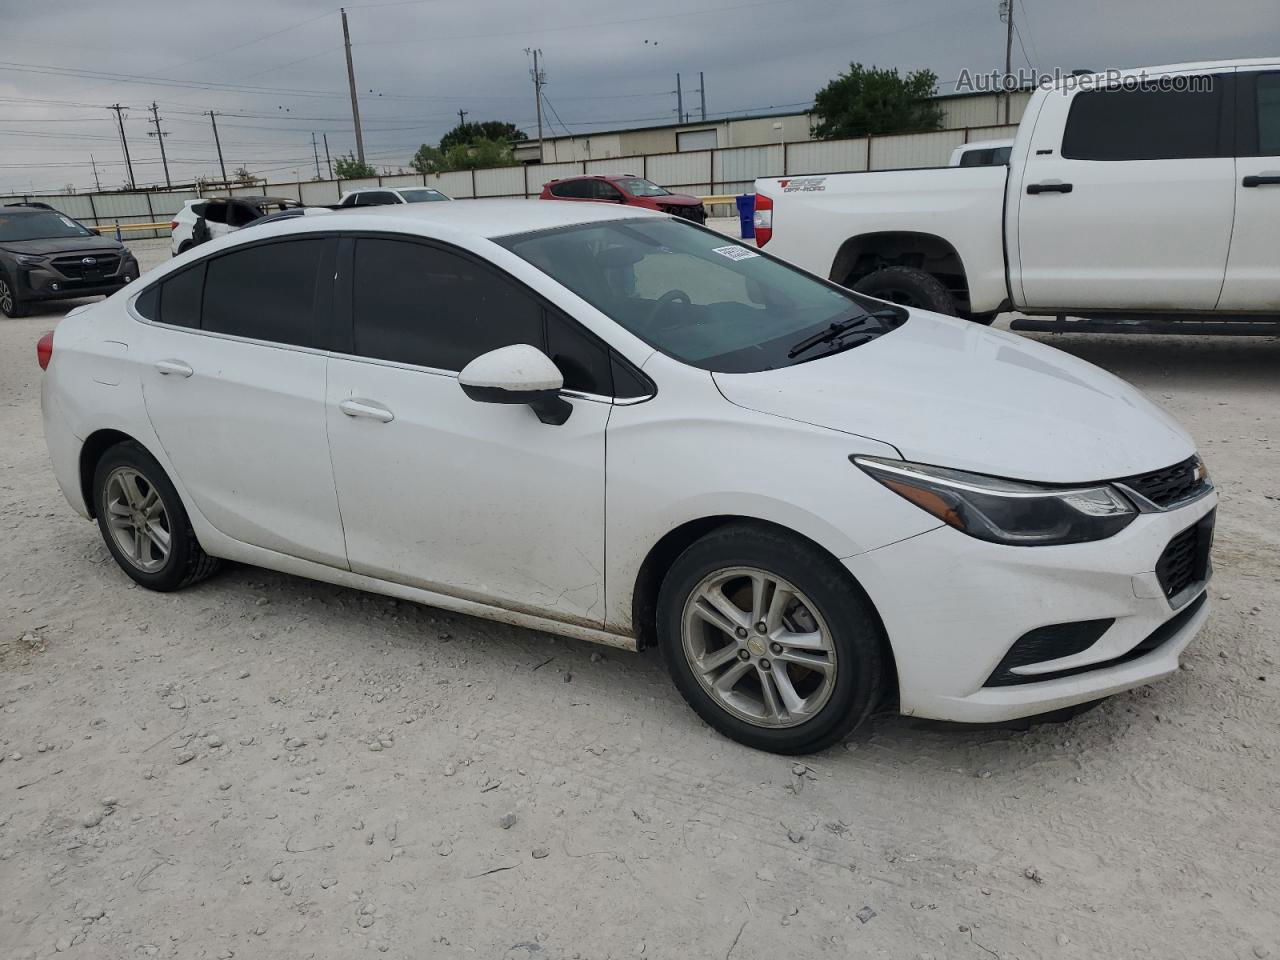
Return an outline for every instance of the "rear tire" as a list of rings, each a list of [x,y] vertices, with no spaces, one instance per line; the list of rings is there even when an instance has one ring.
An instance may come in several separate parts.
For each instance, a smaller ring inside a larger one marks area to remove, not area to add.
[[[17,298],[16,288],[6,273],[0,271],[0,312],[6,317],[13,319],[23,318],[29,314],[29,306]]]
[[[660,588],[657,609],[657,639],[675,685],[691,708],[723,735],[753,748],[784,754],[817,752],[844,738],[870,715],[879,702],[887,669],[886,638],[870,602],[837,561],[795,535],[762,524],[736,523],[717,529],[686,549],[673,563]]]
[[[947,288],[934,276],[917,268],[902,266],[886,266],[863,277],[853,285],[853,289],[871,296],[904,306],[918,308],[942,314],[955,316],[957,312],[954,300]]]
[[[205,579],[218,569],[221,561],[206,554],[198,542],[180,497],[158,462],[138,443],[126,440],[107,449],[95,466],[93,484],[94,507],[100,531],[108,549],[124,572],[140,585],[161,592],[173,591]]]

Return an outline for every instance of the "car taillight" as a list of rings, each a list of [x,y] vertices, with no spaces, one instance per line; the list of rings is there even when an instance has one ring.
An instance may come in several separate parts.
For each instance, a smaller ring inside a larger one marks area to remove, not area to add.
[[[773,201],[769,196],[757,192],[755,200],[755,206],[753,219],[756,247],[762,247],[771,240],[773,229]]]
[[[177,229],[178,224],[178,220],[172,220],[169,225],[171,232]]]
[[[39,366],[43,370],[47,370],[53,354],[54,340],[54,333],[51,331],[43,336],[38,340],[36,349]]]

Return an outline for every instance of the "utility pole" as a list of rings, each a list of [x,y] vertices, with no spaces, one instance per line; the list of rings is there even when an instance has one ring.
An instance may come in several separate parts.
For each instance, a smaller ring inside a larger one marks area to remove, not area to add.
[[[460,122],[460,126],[465,126],[465,117],[468,112],[459,108],[458,113]]]
[[[322,135],[326,153],[326,164],[328,172],[328,179],[333,180],[333,174],[329,148],[327,141],[327,132]]]
[[[148,136],[152,136],[156,137],[159,143],[167,188],[172,190],[172,185],[167,165],[167,159],[164,146],[164,139],[169,133],[161,131],[157,104],[153,101],[151,109],[155,131],[153,132],[148,132]]]
[[[676,91],[677,99],[677,124],[684,124],[683,101],[681,83],[681,76],[677,72],[677,87]]]
[[[95,178],[96,191],[101,193],[101,186],[96,165],[96,161],[91,153],[91,165],[93,169],[93,173]]]
[[[1014,32],[1014,0],[1000,0],[999,10],[1001,19],[1007,23],[1005,70],[1005,78],[1006,90],[1004,100],[1004,124],[1008,125],[1010,121],[1011,103],[1011,92],[1007,89],[1011,76],[1012,47]]]
[[[365,161],[365,155],[356,88],[347,16],[344,8],[340,8],[343,32],[350,94],[358,160],[363,165]]]
[[[705,81],[703,71],[699,71],[699,89],[701,105],[701,120],[705,123],[707,118],[705,91]]]
[[[315,132],[312,133],[313,154],[315,158],[316,179],[321,180],[321,174],[318,157],[318,150]]]
[[[135,180],[123,125],[123,112],[124,108],[118,103],[108,108],[116,113],[121,141],[124,154],[129,178],[130,188],[136,190],[136,182]]]
[[[214,139],[219,161],[222,179],[224,186],[229,185],[225,169],[216,123],[216,111],[209,111],[208,114],[211,119]]]
[[[533,66],[531,74],[535,90],[535,100],[538,136],[539,156],[539,162],[544,162],[542,113],[541,100],[541,90],[546,81],[545,75],[541,70],[539,65],[540,49],[526,48],[525,52],[532,55],[533,61]]]

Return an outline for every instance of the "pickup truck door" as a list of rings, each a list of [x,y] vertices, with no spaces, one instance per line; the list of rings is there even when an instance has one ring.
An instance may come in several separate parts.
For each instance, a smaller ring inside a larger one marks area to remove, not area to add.
[[[1229,312],[1265,311],[1273,314],[1280,311],[1280,204],[1280,63],[1261,70],[1242,70],[1237,73],[1236,90],[1237,118],[1236,199],[1235,220],[1224,284],[1218,308]]]
[[[1225,273],[1235,202],[1235,163],[1232,145],[1232,73],[1212,75],[1170,74],[1134,87],[1086,87],[1048,93],[1036,118],[1026,154],[1010,181],[1009,217],[1016,217],[1018,265],[1012,273],[1015,304],[1028,309],[1070,313],[1073,309],[1210,311],[1217,305]]]

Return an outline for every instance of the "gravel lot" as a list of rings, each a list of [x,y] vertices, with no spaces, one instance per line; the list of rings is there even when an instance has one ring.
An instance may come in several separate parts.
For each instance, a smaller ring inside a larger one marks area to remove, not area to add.
[[[110,559],[94,527],[73,515],[52,480],[40,427],[34,341],[67,309],[62,305],[0,327],[0,957],[348,957],[367,950],[393,957],[578,958],[634,957],[1259,958],[1280,954],[1280,671],[1276,667],[1280,586],[1280,340],[1061,336],[1049,342],[1127,377],[1172,411],[1194,432],[1222,491],[1211,621],[1173,679],[1113,700],[1069,723],[1014,730],[941,729],[890,717],[844,746],[800,762],[749,751],[710,733],[677,697],[655,656],[636,656],[240,566],[188,591],[166,596],[135,589]],[[165,257],[164,241],[138,244],[147,258]]]

